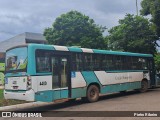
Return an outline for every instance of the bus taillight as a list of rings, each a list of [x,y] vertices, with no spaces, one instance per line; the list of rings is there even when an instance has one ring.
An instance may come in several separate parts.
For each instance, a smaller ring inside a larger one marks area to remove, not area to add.
[[[31,77],[29,76],[27,76],[27,88],[28,90],[31,89]]]

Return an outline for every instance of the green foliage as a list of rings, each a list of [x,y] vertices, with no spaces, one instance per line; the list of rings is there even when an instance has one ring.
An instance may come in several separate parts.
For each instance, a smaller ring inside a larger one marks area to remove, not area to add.
[[[0,99],[4,98],[3,97],[3,89],[0,89]]]
[[[120,20],[119,21],[119,25],[114,27],[109,30],[109,37],[110,49],[125,51],[143,53],[149,53],[154,54],[156,51],[156,44],[157,36],[156,36],[154,31],[151,29],[151,25],[148,20],[140,16],[136,16],[128,14],[127,14],[124,19]]]
[[[106,47],[104,39],[102,33],[103,33],[105,29],[106,28],[95,24],[93,19],[91,19],[87,16],[82,14],[82,13],[75,11],[71,11],[69,12],[60,16],[61,17],[56,18],[56,19],[51,28],[49,28],[45,29],[44,34],[50,45],[51,44],[61,45],[70,46],[79,46],[89,48],[96,48],[103,49]]]
[[[160,53],[157,53],[154,58],[155,62],[155,64],[157,71],[160,71]]]
[[[154,24],[152,28],[154,28],[158,36],[160,37],[160,0],[144,0],[141,2],[142,10],[140,11],[141,13],[141,15],[148,16],[146,15],[151,15],[152,19],[151,17],[151,22],[155,23]]]

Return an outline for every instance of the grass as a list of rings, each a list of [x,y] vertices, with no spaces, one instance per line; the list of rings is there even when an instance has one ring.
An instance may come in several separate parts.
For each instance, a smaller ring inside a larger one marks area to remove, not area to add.
[[[0,89],[0,101],[3,97],[3,89]]]
[[[26,103],[26,101],[18,100],[8,100],[4,99],[3,93],[3,89],[0,89],[0,107],[13,105],[18,104]]]

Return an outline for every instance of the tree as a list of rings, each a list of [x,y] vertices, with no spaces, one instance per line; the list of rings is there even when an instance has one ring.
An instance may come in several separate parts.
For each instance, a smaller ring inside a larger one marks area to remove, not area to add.
[[[151,29],[151,25],[148,20],[143,17],[139,16],[135,16],[133,15],[127,14],[124,19],[120,20],[119,21],[119,25],[114,27],[109,30],[109,41],[111,49],[125,51],[143,53],[149,53],[154,54],[156,51],[156,44],[157,36],[156,36],[154,31]]]
[[[56,18],[55,22],[53,23],[52,27],[45,29],[44,34],[50,45],[51,44],[61,45],[70,46],[79,46],[89,48],[96,48],[103,49],[106,47],[102,33],[103,33],[105,29],[106,28],[95,24],[93,19],[91,19],[87,16],[77,11],[71,11],[69,12],[60,16],[61,17]]]
[[[155,54],[155,57],[154,57],[156,69],[159,73],[160,69],[160,53]]]
[[[151,15],[151,22],[155,23],[153,24],[153,28],[154,28],[158,36],[160,37],[160,0],[144,0],[141,2],[141,6],[142,8],[140,12],[141,12],[141,15],[148,16],[146,15]]]

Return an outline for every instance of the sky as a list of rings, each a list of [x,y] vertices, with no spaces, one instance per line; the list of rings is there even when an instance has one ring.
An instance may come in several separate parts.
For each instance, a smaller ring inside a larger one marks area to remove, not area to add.
[[[94,19],[95,23],[100,25],[105,26],[109,29],[117,25],[118,25],[118,21],[119,19],[123,19],[126,14],[128,13],[132,14],[136,14],[136,0],[0,0],[0,41],[2,41],[10,38],[22,33],[26,32],[43,33],[44,29],[51,26],[57,17],[72,10],[76,10],[88,16],[93,19]],[[137,0],[138,2],[139,10],[141,9],[140,4],[141,0]]]

